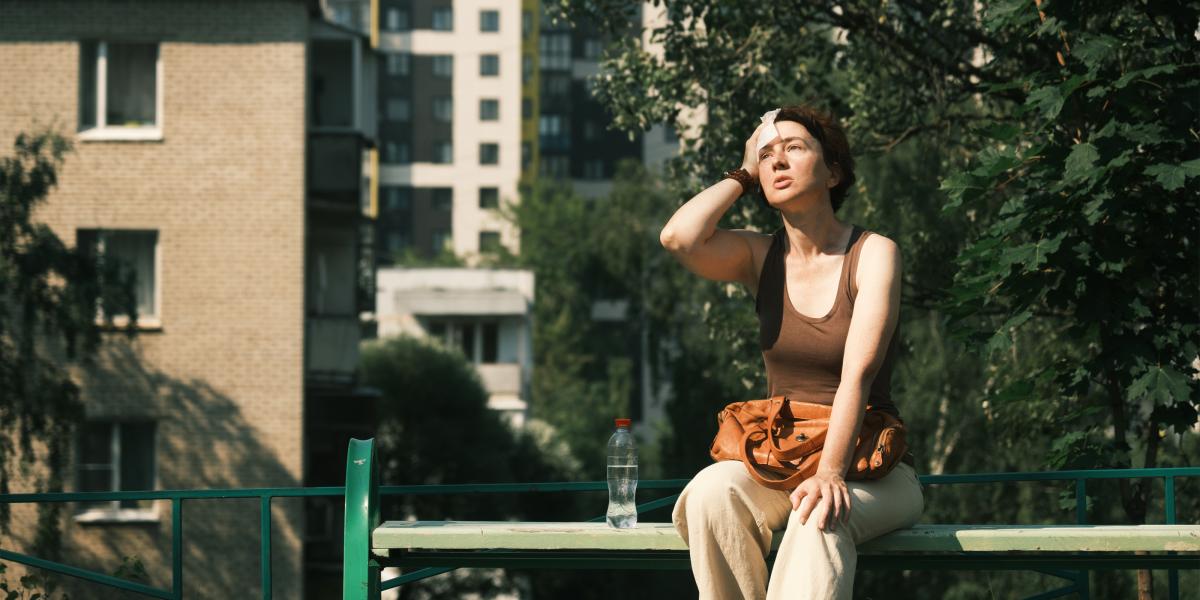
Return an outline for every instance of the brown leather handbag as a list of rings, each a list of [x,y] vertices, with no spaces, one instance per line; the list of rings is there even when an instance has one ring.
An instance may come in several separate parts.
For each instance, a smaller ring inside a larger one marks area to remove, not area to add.
[[[744,463],[751,477],[760,484],[772,489],[792,491],[805,479],[816,473],[827,433],[832,406],[794,401],[781,395],[772,398],[731,403],[718,414],[719,429],[709,452],[715,461],[738,460]],[[906,431],[903,422],[891,414],[867,407],[846,480],[869,480],[882,478],[903,458],[907,450]]]

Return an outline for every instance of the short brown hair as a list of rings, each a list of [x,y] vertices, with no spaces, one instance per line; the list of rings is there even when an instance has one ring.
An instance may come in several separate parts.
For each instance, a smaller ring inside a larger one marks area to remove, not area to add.
[[[830,191],[832,209],[836,212],[843,203],[847,192],[856,180],[854,172],[854,161],[845,131],[838,121],[830,114],[806,105],[783,106],[774,121],[792,121],[802,124],[821,145],[825,165],[832,170],[836,167],[840,180]],[[763,203],[769,205],[760,189],[759,196]]]

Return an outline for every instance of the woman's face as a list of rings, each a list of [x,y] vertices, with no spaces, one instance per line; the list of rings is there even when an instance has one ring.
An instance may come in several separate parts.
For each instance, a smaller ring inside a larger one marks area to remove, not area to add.
[[[837,175],[826,166],[821,145],[802,124],[792,121],[782,121],[775,124],[780,136],[759,152],[759,179],[764,194],[769,204],[777,208],[798,198],[807,198],[813,201],[828,197],[829,190],[837,184]]]

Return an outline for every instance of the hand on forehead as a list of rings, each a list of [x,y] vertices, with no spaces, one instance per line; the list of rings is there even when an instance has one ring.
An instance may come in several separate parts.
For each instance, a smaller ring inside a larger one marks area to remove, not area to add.
[[[773,143],[780,137],[778,130],[775,124],[775,120],[781,109],[777,108],[766,112],[761,118],[763,126],[756,141],[756,150],[760,151],[764,148]]]

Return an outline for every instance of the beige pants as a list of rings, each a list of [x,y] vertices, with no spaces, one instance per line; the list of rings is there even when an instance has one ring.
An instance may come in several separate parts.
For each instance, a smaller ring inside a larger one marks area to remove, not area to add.
[[[726,461],[707,466],[690,481],[678,499],[673,512],[673,524],[689,547],[692,570],[701,599],[737,600],[786,599],[821,600],[850,600],[857,559],[856,545],[896,529],[910,526],[918,520],[924,508],[922,491],[913,468],[903,462],[883,479],[869,482],[847,482],[851,497],[849,523],[839,523],[834,531],[820,531],[814,518],[801,525],[798,511],[792,511],[788,493],[766,488],[751,480],[742,462]],[[767,559],[776,530],[784,530],[768,586]]]

